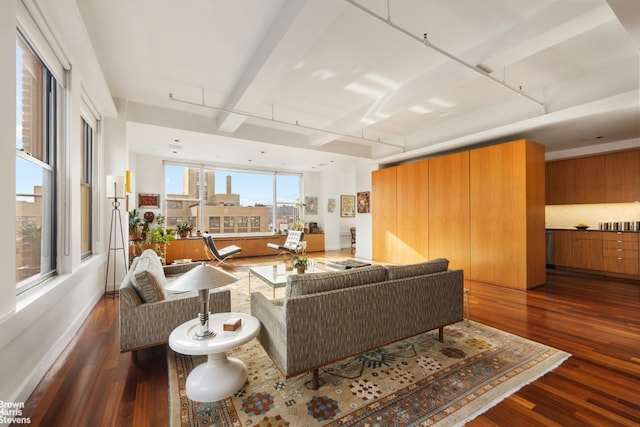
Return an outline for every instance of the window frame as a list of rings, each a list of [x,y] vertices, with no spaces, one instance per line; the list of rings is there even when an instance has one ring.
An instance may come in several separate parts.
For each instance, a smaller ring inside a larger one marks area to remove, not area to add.
[[[41,129],[42,159],[38,158],[25,150],[23,144],[19,149],[16,144],[16,186],[18,182],[18,173],[17,164],[21,159],[38,168],[42,171],[42,204],[40,212],[40,261],[39,266],[40,272],[29,276],[21,280],[19,275],[16,271],[16,290],[17,296],[42,283],[57,273],[57,244],[58,230],[56,209],[58,197],[57,185],[58,164],[57,159],[59,131],[59,122],[61,107],[61,97],[57,93],[63,90],[52,71],[30,42],[29,38],[17,27],[16,32],[16,58],[19,50],[23,56],[26,51],[42,66],[42,117]],[[16,75],[16,91],[23,92],[25,83],[20,76]],[[16,223],[19,223],[18,208],[18,193],[16,190]],[[18,240],[18,235],[16,231],[16,252],[21,251],[22,247]],[[16,270],[23,268],[17,263],[20,259],[16,258]],[[22,138],[22,134],[16,136],[16,142],[18,137]],[[23,99],[21,93],[17,99]],[[20,115],[16,114],[16,122]],[[21,68],[18,72],[23,73]]]
[[[173,202],[181,199],[169,198],[167,188],[167,166],[198,169],[196,176],[196,185],[201,188],[201,184],[205,181],[204,185],[208,186],[208,175],[212,173],[215,178],[216,172],[227,172],[253,174],[257,174],[271,177],[273,192],[271,213],[267,217],[267,224],[271,223],[271,229],[266,231],[254,231],[251,220],[254,215],[248,213],[228,214],[208,214],[205,210],[205,196],[213,197],[216,193],[216,188],[208,188],[207,195],[200,194],[198,199],[191,199],[187,194],[183,200],[187,200],[198,205],[198,214],[194,229],[207,231],[211,234],[223,236],[234,235],[269,235],[280,231],[275,228],[278,207],[289,204],[291,211],[295,209],[297,201],[284,202],[278,200],[278,177],[289,176],[298,177],[298,200],[304,200],[303,190],[304,186],[304,174],[293,172],[283,172],[271,170],[232,168],[225,166],[218,166],[210,164],[195,164],[191,163],[165,160],[163,163],[165,178],[164,196],[165,200],[163,212],[167,219],[167,227],[170,228],[168,207]],[[247,231],[237,232],[238,220],[240,216],[247,217]],[[212,230],[211,224],[214,217],[218,217],[219,230]],[[233,216],[233,225],[226,223],[225,217]]]

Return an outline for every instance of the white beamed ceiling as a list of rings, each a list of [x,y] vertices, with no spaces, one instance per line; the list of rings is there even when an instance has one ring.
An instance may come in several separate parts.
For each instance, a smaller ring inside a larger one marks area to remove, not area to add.
[[[128,139],[133,150],[170,158],[255,167],[274,167],[299,171],[327,167],[349,168],[358,160],[389,163],[478,145],[527,137],[545,145],[548,156],[573,150],[601,151],[640,143],[639,81],[640,5],[636,0],[454,0],[359,0],[356,5],[344,0],[108,0],[76,0],[112,97],[127,100]],[[419,41],[425,32],[429,43],[471,65],[481,66],[514,91],[486,78]],[[178,139],[181,149],[169,148]]]

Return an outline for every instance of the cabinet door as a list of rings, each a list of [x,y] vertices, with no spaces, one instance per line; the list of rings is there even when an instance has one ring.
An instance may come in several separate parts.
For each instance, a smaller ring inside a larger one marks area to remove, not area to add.
[[[573,267],[592,270],[603,270],[603,248],[602,233],[598,232],[588,232],[575,231],[572,242],[572,251]]]
[[[446,258],[450,260],[449,269],[464,269],[465,278],[469,276],[470,259],[469,182],[469,152],[463,152],[429,160],[429,254],[431,258]]]
[[[605,199],[605,161],[604,156],[591,156],[582,158],[574,159],[575,203],[602,203]]]
[[[545,185],[546,193],[546,204],[550,205],[557,204],[571,204],[575,203],[574,186],[574,160],[560,160],[546,163],[545,167],[546,177]]]
[[[388,168],[375,171],[372,174],[372,187],[371,202],[372,224],[372,251],[373,259],[377,261],[397,263],[397,239],[396,180],[396,175],[397,168]]]
[[[572,231],[554,230],[554,262],[556,266],[573,267],[572,256]]]
[[[397,261],[404,264],[421,262],[429,259],[428,240],[428,217],[429,207],[428,184],[428,160],[397,166]]]
[[[640,201],[640,150],[631,150],[622,152],[612,153],[605,155],[605,169],[606,175],[605,182],[606,202],[611,203]]]

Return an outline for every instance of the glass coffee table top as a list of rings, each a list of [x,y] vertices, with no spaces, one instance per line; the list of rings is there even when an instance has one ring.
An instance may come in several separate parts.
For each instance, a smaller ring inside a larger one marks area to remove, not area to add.
[[[275,299],[275,290],[278,288],[285,287],[287,282],[287,277],[292,274],[297,274],[296,269],[286,271],[284,262],[272,265],[257,266],[249,268],[249,294],[251,294],[251,281],[253,276],[258,278],[273,288],[273,296]],[[311,274],[316,272],[329,271],[335,271],[335,270],[323,264],[310,260],[309,264],[305,273],[303,274]]]

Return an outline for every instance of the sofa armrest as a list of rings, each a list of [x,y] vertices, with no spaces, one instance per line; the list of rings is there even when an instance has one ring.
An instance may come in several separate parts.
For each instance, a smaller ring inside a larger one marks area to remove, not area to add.
[[[262,294],[258,292],[251,293],[251,314],[260,321],[261,327],[258,339],[264,349],[271,357],[282,372],[286,372],[287,337],[286,332],[286,322],[285,320],[286,312],[283,306],[283,300],[269,300]]]
[[[120,305],[120,351],[127,351],[159,344],[166,343],[170,334],[180,324],[197,317],[200,307],[199,298],[191,294],[181,298],[176,298],[149,303],[144,303],[133,307],[124,305]],[[222,312],[227,312],[231,311],[230,290],[226,289],[221,291],[211,293],[209,297],[210,309],[211,313]]]

